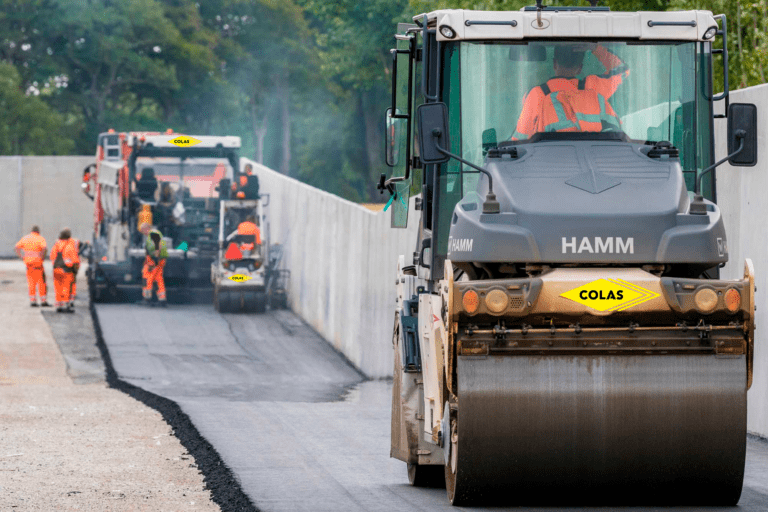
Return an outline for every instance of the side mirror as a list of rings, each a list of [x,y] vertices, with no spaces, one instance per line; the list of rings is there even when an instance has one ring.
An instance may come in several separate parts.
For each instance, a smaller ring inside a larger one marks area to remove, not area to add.
[[[417,111],[418,132],[419,136],[419,143],[421,150],[420,160],[425,164],[437,164],[447,162],[450,157],[443,151],[450,151],[450,139],[448,135],[447,114],[447,106],[441,102],[436,103],[430,103],[421,105]],[[438,145],[444,150],[440,152]]]
[[[388,108],[386,112],[386,117],[385,121],[386,133],[385,139],[386,143],[385,154],[385,158],[386,164],[390,167],[395,167],[399,165],[401,150],[403,146],[402,142],[407,120],[405,117],[399,117],[399,111],[396,111],[396,115],[392,117],[392,109]]]
[[[757,162],[757,109],[754,104],[736,103],[731,103],[728,112],[728,153],[732,154],[737,151],[743,139],[743,149],[729,160],[729,165],[748,167],[755,166]]]

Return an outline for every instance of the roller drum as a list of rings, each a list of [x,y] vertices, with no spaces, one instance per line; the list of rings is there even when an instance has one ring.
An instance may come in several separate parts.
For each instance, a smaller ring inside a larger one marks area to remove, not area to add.
[[[746,360],[744,356],[686,355],[460,356],[458,363],[458,407],[452,446],[456,472],[448,487],[454,504],[501,501],[508,504],[519,504],[730,505],[738,502],[743,482],[746,447]]]

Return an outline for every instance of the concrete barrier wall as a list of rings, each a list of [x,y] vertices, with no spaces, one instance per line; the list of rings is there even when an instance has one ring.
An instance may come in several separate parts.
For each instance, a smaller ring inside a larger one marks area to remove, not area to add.
[[[369,377],[378,378],[392,376],[393,354],[391,340],[394,316],[396,267],[399,254],[411,255],[416,247],[417,222],[411,222],[407,230],[390,228],[390,213],[373,211],[280,174],[256,163],[242,159],[252,164],[259,177],[262,193],[269,194],[268,218],[271,242],[285,246],[284,267],[291,271],[289,296],[292,308]]]
[[[0,194],[2,209],[0,216],[0,257],[10,257],[15,255],[14,248],[16,242],[36,224],[41,228],[41,234],[47,239],[49,249],[57,238],[62,227],[71,227],[74,237],[84,240],[90,240],[92,236],[93,203],[82,193],[80,186],[83,168],[94,161],[94,156],[57,156],[23,157],[11,157],[0,157]]]
[[[748,429],[755,434],[768,438],[768,301],[765,296],[768,292],[768,84],[731,92],[731,102],[755,103],[758,108],[758,165],[751,168],[723,165],[717,169],[718,203],[722,210],[728,238],[729,261],[721,273],[723,278],[732,279],[743,277],[744,258],[752,258],[756,274],[757,329],[755,335],[755,369],[753,385],[748,395]],[[717,159],[727,156],[727,125],[725,120],[716,120],[717,153]]]

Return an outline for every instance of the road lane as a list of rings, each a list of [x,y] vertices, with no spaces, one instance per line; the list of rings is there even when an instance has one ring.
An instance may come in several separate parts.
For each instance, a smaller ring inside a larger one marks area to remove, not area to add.
[[[97,305],[100,323],[116,372],[128,382],[176,401],[239,479],[244,490],[262,511],[379,511],[402,510],[442,511],[457,510],[449,505],[443,489],[415,489],[408,484],[404,463],[388,457],[391,383],[384,381],[367,381],[323,340],[290,312],[281,311],[258,315],[219,315],[208,306],[172,306],[165,310],[129,305]],[[752,440],[748,443],[747,476],[739,510],[768,512],[768,443]],[[621,509],[601,508],[601,512]]]

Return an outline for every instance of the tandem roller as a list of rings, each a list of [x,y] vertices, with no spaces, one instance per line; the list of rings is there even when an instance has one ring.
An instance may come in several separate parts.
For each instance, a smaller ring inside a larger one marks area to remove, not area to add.
[[[748,167],[757,163],[757,111],[754,105],[725,102],[729,93],[712,94],[714,44],[727,49],[726,17],[703,11],[613,13],[606,7],[546,7],[541,3],[518,11],[435,10],[398,25],[392,67],[392,104],[386,115],[386,161],[396,172],[379,180],[379,191],[389,193],[393,228],[404,228],[415,215],[420,227],[412,256],[400,256],[396,280],[391,456],[407,463],[408,479],[415,486],[444,484],[453,505],[691,505],[712,506],[735,505],[740,499],[745,467],[747,391],[752,383],[756,293],[751,260],[729,262],[729,247],[712,172],[720,163]],[[727,155],[715,161],[712,119],[716,110],[728,118]]]

